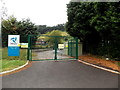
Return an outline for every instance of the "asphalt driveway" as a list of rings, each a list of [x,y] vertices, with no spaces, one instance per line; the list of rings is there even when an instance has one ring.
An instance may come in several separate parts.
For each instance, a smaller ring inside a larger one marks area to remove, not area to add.
[[[53,61],[38,61],[34,63],[33,62],[32,66],[20,72],[15,73],[10,75],[5,76],[4,75],[2,79],[3,83],[2,84],[3,88],[118,88],[118,75],[98,69],[94,68],[95,67],[88,66],[76,61],[61,61],[57,62]]]

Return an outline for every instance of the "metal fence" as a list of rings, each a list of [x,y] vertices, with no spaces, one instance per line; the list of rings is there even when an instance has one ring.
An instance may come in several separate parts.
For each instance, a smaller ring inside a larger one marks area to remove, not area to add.
[[[20,44],[19,49],[20,47],[20,53],[19,51],[20,55],[18,56],[9,56],[8,53],[8,36],[9,35],[5,34],[3,35],[2,36],[2,60],[29,60],[33,61],[44,60],[74,60],[78,59],[78,38],[69,37],[65,36],[55,36],[39,35],[34,35],[24,36],[20,36]]]
[[[78,59],[78,38],[75,38],[63,36],[55,36],[39,35],[29,35],[28,40],[28,60],[38,61],[39,60],[69,60]],[[37,40],[36,38],[37,36]]]

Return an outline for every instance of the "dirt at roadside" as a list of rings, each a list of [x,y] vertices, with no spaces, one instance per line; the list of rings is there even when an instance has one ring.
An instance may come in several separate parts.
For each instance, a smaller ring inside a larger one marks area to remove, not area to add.
[[[99,58],[97,58],[91,55],[81,55],[83,56],[79,56],[79,60],[80,59],[84,61],[89,62],[89,63],[101,66],[111,69],[115,70],[120,72],[120,66],[117,65],[118,61],[107,60]],[[119,60],[119,62],[120,62],[120,61]]]

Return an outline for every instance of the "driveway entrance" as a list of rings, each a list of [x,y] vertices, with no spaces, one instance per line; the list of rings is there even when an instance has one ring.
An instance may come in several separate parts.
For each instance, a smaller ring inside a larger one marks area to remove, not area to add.
[[[77,37],[73,38],[74,37],[60,36],[55,36],[39,35],[29,35],[28,38],[28,60],[32,61],[36,61],[51,60],[72,60],[70,59],[74,60],[73,59],[75,60],[76,59],[77,61],[78,57],[78,39]],[[37,39],[35,38],[36,36],[37,38]]]
[[[5,76],[4,75],[2,79],[3,83],[2,82],[3,88],[118,88],[118,75],[98,69],[94,68],[95,67],[88,66],[76,61],[57,61],[59,62],[51,61],[40,61],[36,62],[33,62],[31,67],[28,68],[20,72],[15,73],[10,75]]]

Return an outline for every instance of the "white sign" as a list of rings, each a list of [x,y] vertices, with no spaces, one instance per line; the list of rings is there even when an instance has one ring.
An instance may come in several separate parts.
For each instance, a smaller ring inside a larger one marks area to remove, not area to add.
[[[8,46],[19,46],[20,44],[20,35],[8,35]]]
[[[64,49],[64,44],[58,44],[58,48],[60,49]]]
[[[21,43],[21,48],[28,48],[28,43]]]

